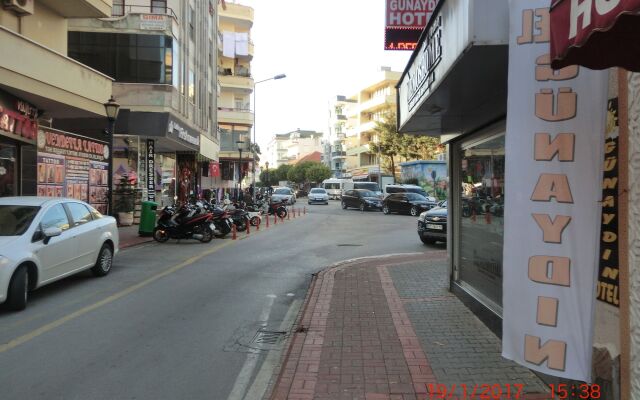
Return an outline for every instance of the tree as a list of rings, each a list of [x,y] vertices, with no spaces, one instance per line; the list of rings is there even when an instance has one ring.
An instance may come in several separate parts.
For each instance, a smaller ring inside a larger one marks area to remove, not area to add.
[[[309,182],[320,183],[326,179],[329,179],[332,175],[331,169],[327,166],[321,163],[312,163],[316,165],[314,165],[309,168],[306,173],[306,177]]]
[[[294,167],[291,165],[284,164],[279,166],[273,171],[274,173],[273,179],[270,180],[276,184],[281,181],[287,181],[288,179],[288,174],[289,170]]]
[[[300,185],[303,185],[309,182],[307,175],[307,171],[314,166],[320,164],[313,161],[306,161],[295,165],[288,173],[287,177],[289,181],[294,182]]]
[[[251,143],[250,146],[250,150],[248,150],[254,154],[255,154],[255,159],[257,163],[258,161],[259,163],[260,159],[259,155],[261,155],[261,151],[258,143]]]
[[[277,179],[274,180],[274,175],[276,175],[276,171],[274,170],[262,170],[259,177],[260,178],[260,182],[265,186],[272,186],[277,185]]]

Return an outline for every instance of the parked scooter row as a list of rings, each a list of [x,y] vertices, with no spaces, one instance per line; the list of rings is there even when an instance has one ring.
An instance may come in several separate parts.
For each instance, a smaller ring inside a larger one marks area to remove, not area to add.
[[[164,207],[161,213],[153,233],[153,238],[157,241],[162,243],[172,239],[194,239],[206,243],[210,242],[214,237],[223,238],[232,231],[233,224],[239,232],[246,230],[248,224],[255,226],[261,224],[263,215],[276,215],[280,218],[287,218],[286,200],[276,203],[271,203],[270,198],[259,198],[255,204],[251,205],[232,203],[227,200],[220,206],[204,201],[198,201],[193,204],[186,204],[179,207],[171,206]]]

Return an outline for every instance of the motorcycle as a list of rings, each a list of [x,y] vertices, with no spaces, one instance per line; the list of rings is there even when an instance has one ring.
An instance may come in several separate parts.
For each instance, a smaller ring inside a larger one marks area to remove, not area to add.
[[[232,204],[226,200],[222,208],[222,209],[226,211],[232,220],[236,227],[238,231],[242,231],[246,230],[247,225],[250,221],[249,216],[247,211],[243,209],[241,205],[236,204]]]
[[[213,223],[215,226],[214,233],[215,237],[219,238],[223,238],[232,231],[233,220],[231,218],[228,212],[224,210],[220,207],[209,204],[207,206],[213,216]]]
[[[158,242],[163,243],[171,239],[194,239],[206,243],[210,242],[214,236],[214,230],[213,215],[200,207],[194,206],[184,206],[179,209],[174,207],[166,206],[162,211],[156,226],[153,232],[153,238]]]

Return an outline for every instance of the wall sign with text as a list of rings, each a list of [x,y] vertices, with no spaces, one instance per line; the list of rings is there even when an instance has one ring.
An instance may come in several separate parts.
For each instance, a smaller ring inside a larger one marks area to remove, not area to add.
[[[386,15],[385,38],[384,50],[414,50],[417,46],[420,35],[427,24],[437,4],[437,0],[387,0],[386,5]]]

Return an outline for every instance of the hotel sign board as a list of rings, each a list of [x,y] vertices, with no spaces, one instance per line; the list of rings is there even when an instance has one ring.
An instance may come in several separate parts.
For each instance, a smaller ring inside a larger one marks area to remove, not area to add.
[[[438,2],[437,0],[386,0],[386,16],[385,39],[384,50],[414,50],[416,47],[421,34],[428,22],[435,9]]]
[[[550,66],[549,0],[510,0],[510,28],[505,180],[505,196],[503,278],[503,356],[536,371],[563,378],[591,382],[594,309],[599,256],[602,187],[603,133],[605,126],[608,76],[606,72],[589,70],[583,67],[571,66],[555,72]]]

